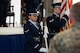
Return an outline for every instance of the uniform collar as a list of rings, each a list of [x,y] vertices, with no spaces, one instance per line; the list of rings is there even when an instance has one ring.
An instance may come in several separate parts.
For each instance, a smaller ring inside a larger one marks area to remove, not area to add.
[[[52,14],[57,15],[55,16],[59,17],[59,15],[55,13]]]
[[[39,24],[37,22],[33,22],[33,21],[29,19],[30,22],[38,29],[40,28],[36,25]]]
[[[36,23],[37,22],[33,22],[33,21],[29,19],[29,20],[34,26]]]

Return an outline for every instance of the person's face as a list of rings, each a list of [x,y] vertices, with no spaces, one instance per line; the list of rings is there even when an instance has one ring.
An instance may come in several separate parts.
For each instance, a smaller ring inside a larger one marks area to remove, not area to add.
[[[35,15],[31,15],[29,16],[28,16],[30,20],[35,21],[33,22],[37,21],[37,17],[39,16]]]
[[[60,7],[56,7],[55,6],[54,11],[56,14],[60,14]]]

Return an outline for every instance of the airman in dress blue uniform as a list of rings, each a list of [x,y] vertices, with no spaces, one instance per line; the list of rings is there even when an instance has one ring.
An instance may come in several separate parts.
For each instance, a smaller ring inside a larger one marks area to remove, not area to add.
[[[51,33],[55,34],[59,32],[60,32],[60,28],[64,27],[69,18],[68,17],[67,15],[64,15],[63,18],[60,18],[60,11],[61,3],[54,3],[53,5],[52,3],[53,11],[54,11],[51,17],[50,15],[47,19],[47,25],[49,33]],[[49,38],[53,37],[53,35],[48,37],[51,37]]]
[[[74,20],[75,21],[72,27],[60,33],[59,33],[56,35],[50,40],[49,51],[48,53],[80,53],[80,14],[79,16],[80,12],[80,2],[73,4],[70,10],[71,16]]]
[[[45,52],[45,51],[40,51],[43,50],[43,49],[46,50],[46,48],[42,48],[42,39],[43,39],[43,33],[42,33],[41,26],[36,22],[37,21],[37,16],[39,15],[36,13],[31,12],[31,13],[28,13],[28,17],[29,18],[24,26],[24,33],[26,38],[26,42],[24,47],[24,53],[41,53],[41,52]],[[41,49],[42,48],[42,49]]]

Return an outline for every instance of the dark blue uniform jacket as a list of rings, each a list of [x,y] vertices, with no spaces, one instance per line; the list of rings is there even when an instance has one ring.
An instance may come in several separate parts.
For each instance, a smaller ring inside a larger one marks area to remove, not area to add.
[[[55,15],[54,13],[53,15],[48,17],[47,20],[47,26],[50,33],[56,33],[60,32],[60,27],[61,29],[64,25],[65,27],[66,20],[62,19],[60,19],[60,17]]]
[[[40,25],[38,25],[39,29],[37,29],[30,21],[26,21],[28,22],[24,25],[24,33],[26,38],[26,42],[24,48],[24,53],[39,53],[39,50],[42,46],[42,36],[43,38],[42,31]]]

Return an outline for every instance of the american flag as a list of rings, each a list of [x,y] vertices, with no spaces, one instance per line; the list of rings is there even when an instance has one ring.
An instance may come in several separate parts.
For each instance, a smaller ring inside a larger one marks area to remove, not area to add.
[[[60,15],[61,19],[62,17],[65,13],[66,6],[67,0],[62,0],[61,9]]]
[[[65,13],[69,18],[69,20],[68,25],[69,23],[68,27],[72,27],[71,26],[73,23],[73,21],[70,15],[70,8],[72,5],[72,0],[62,0],[61,9],[60,16],[62,19],[62,17]]]

